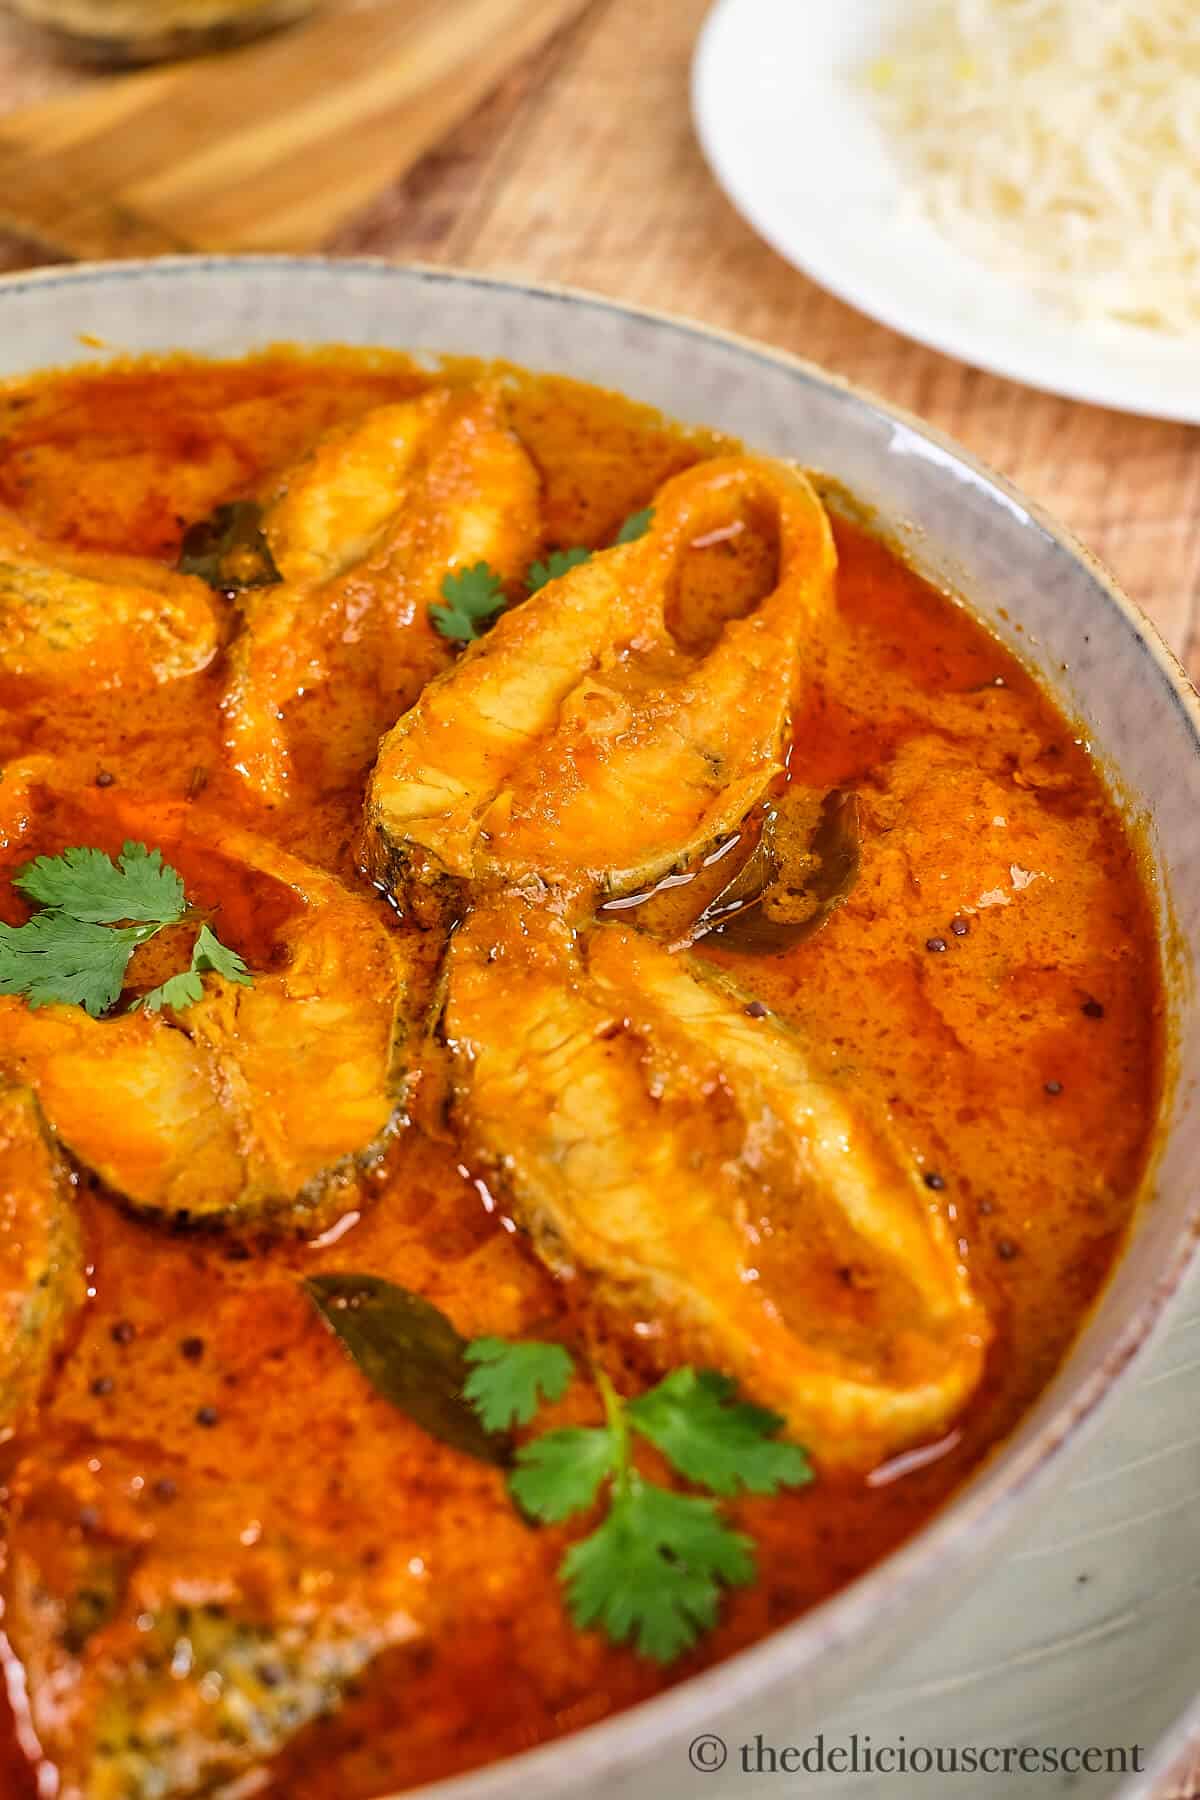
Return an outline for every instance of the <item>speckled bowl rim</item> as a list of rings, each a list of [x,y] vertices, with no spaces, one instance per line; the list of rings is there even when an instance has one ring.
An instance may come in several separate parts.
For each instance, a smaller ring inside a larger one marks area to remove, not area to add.
[[[912,1539],[831,1599],[712,1668],[596,1724],[470,1772],[405,1790],[391,1800],[536,1800],[634,1769],[640,1759],[728,1720],[741,1707],[799,1683],[815,1664],[881,1626],[911,1615],[924,1587],[970,1568],[1054,1473],[1063,1454],[1097,1418],[1160,1326],[1193,1260],[1200,1229],[1200,1189],[1198,1183],[1159,1274],[1094,1371],[1058,1406],[1026,1445],[1000,1446],[958,1495]],[[737,352],[747,363],[788,373],[801,384],[833,390],[882,419],[903,425],[1021,513],[1091,576],[1157,674],[1168,698],[1185,717],[1194,750],[1200,757],[1200,698],[1182,666],[1146,615],[1122,591],[1111,574],[1053,515],[952,439],[911,413],[797,355],[665,311],[632,305],[576,288],[375,257],[197,255],[114,263],[86,263],[0,276],[0,329],[6,296],[15,292],[158,277],[278,270],[408,279],[549,301],[568,309],[596,310],[657,326]],[[305,349],[338,342],[335,336],[290,341]],[[1188,1727],[1184,1722],[1170,1747],[1177,1752]]]

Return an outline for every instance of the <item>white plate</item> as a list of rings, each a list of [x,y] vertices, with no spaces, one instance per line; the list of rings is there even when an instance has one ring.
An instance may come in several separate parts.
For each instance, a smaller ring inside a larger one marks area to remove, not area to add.
[[[1130,327],[1074,327],[1015,282],[960,253],[915,212],[868,102],[855,86],[855,72],[875,53],[909,0],[718,0],[700,38],[693,71],[693,110],[701,145],[718,180],[746,220],[787,260],[853,306],[911,337],[966,361],[1052,392],[1137,413],[1200,423],[1200,345]]]

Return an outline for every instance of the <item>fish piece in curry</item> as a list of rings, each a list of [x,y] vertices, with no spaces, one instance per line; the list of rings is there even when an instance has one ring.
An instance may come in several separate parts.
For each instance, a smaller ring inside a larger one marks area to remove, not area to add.
[[[492,1171],[544,1258],[595,1283],[630,1315],[670,1318],[674,1341],[692,1345],[692,1360],[735,1373],[747,1393],[782,1412],[793,1434],[827,1462],[867,1465],[946,1425],[979,1380],[989,1328],[936,1203],[881,1126],[856,1103],[852,1077],[831,1071],[770,1015],[747,1014],[746,1000],[702,964],[614,924],[577,935],[558,918],[526,911],[512,900],[476,915],[452,940],[443,1031],[453,1052],[455,1104],[472,1155]]]
[[[384,1651],[418,1642],[422,1633],[409,1608],[420,1592],[411,1578],[395,1592],[377,1573],[367,1594],[361,1572],[332,1542],[312,1542],[300,1520],[284,1519],[276,1496],[272,1523],[262,1525],[265,1496],[239,1483],[177,1467],[151,1490],[137,1478],[141,1458],[133,1445],[55,1440],[24,1459],[14,1475],[4,1592],[6,1629],[31,1678],[33,1724],[57,1768],[64,1800],[163,1800],[164,1796],[206,1794],[269,1758],[298,1731],[338,1707],[346,1688]]]
[[[15,516],[0,507],[0,643],[3,647],[1,673],[56,698],[97,688],[144,687],[195,675],[210,665],[220,645],[221,629],[211,596],[200,580],[170,572],[151,560],[80,552],[36,538]]]
[[[293,1216],[309,1220],[355,1193],[360,1172],[378,1162],[400,1123],[404,1093],[403,1048],[407,1009],[420,983],[423,946],[386,926],[378,902],[218,816],[201,822],[177,804],[112,802],[109,806],[121,835],[134,828],[191,866],[235,872],[257,883],[257,903],[281,914],[278,934],[264,952],[272,961],[247,985],[209,973],[200,999],[183,1010],[128,1010],[99,1020],[73,1004],[32,1010],[18,997],[0,997],[0,1069],[33,1088],[55,1133],[71,1154],[127,1204],[180,1224]],[[135,1001],[157,983],[151,943],[130,962],[128,995]],[[50,806],[51,767],[33,765],[32,805]]]
[[[449,661],[451,650],[428,616],[449,571],[485,562],[512,584],[522,575],[539,544],[538,482],[534,468],[504,419],[502,391],[494,385],[474,390],[442,390],[370,412],[359,422],[333,430],[296,468],[286,471],[265,503],[262,532],[281,581],[246,587],[239,596],[243,622],[234,642],[223,705],[233,766],[254,796],[274,807],[293,794],[299,779],[294,741],[315,691],[334,689],[337,703],[333,721],[325,711],[308,745],[318,787],[336,786],[362,777],[380,735]]]
[[[0,1427],[8,1428],[34,1398],[68,1318],[84,1297],[84,1254],[71,1174],[52,1137],[32,1090],[0,1081]]]
[[[824,510],[803,474],[760,458],[715,459],[673,479],[658,496],[649,530],[641,540],[608,550],[550,583],[504,617],[420,698],[383,741],[367,794],[366,848],[369,865],[380,882],[399,891],[448,879],[576,883],[615,895],[663,874],[734,829],[779,771],[797,661],[831,601],[835,550]],[[677,568],[690,544],[735,527],[747,516],[756,520],[774,547],[777,576],[745,616],[723,621],[714,641],[695,642],[673,605]]]

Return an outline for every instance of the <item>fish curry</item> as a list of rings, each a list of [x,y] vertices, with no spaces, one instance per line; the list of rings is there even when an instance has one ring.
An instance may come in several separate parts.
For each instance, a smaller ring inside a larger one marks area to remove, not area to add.
[[[512,1754],[603,1718],[749,1645],[834,1593],[918,1529],[1012,1427],[1058,1366],[1119,1253],[1148,1161],[1163,1068],[1160,961],[1143,863],[1080,733],[961,601],[928,585],[816,477],[569,381],[458,361],[431,371],[396,355],[278,352],[231,364],[170,360],[52,374],[0,390],[0,1376],[5,1716],[0,1785],[14,1800],[165,1800],[225,1792],[366,1800]]]

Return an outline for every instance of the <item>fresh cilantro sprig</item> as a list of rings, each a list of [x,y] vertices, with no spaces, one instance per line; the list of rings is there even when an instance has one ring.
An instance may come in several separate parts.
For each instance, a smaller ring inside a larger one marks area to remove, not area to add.
[[[593,553],[583,546],[577,546],[564,550],[555,550],[549,553],[545,562],[535,561],[528,570],[525,579],[525,584],[529,594],[534,594],[551,581],[560,578],[575,568],[590,561]]]
[[[473,1340],[465,1350],[466,1361],[474,1366],[463,1390],[488,1431],[505,1431],[531,1420],[543,1400],[558,1400],[565,1391],[572,1373],[572,1359],[560,1345],[530,1341],[511,1343],[495,1336]]]
[[[193,915],[180,874],[164,862],[160,850],[127,841],[116,861],[94,846],[74,846],[53,857],[42,856],[21,867],[13,878],[13,886],[40,909],[21,927],[0,923],[0,994],[23,995],[31,1008],[57,1003],[82,1005],[92,1017],[100,1017],[119,1000],[132,952],[168,926],[180,924]],[[200,924],[193,947],[190,969],[170,978],[138,1002],[154,1012],[166,1004],[179,1009],[200,999],[202,992],[201,974],[212,969],[239,984],[252,981],[242,958],[222,944],[206,922]]]
[[[199,1001],[203,994],[202,980],[193,967],[170,978],[158,986],[150,990],[135,1003],[132,1011],[142,1007],[149,1012],[159,1012],[165,1007],[181,1010]]]
[[[122,989],[126,967],[136,945],[151,934],[150,929],[110,927],[78,920],[62,913],[48,911],[36,914],[19,929],[0,922],[0,994],[24,996],[31,1008],[58,1003],[82,1005],[96,1018],[114,1003]]]
[[[813,1475],[804,1450],[775,1438],[784,1421],[773,1412],[737,1400],[736,1383],[714,1372],[682,1367],[639,1398],[622,1400],[603,1371],[594,1371],[606,1412],[603,1426],[550,1429],[520,1446],[509,1490],[527,1516],[554,1524],[594,1505],[607,1485],[607,1510],[600,1525],[566,1552],[559,1570],[571,1615],[581,1629],[599,1625],[615,1643],[633,1639],[642,1654],[666,1664],[691,1647],[716,1621],[722,1587],[748,1584],[756,1577],[752,1543],[727,1523],[713,1498],[677,1493],[645,1478],[633,1462],[632,1445],[638,1435],[654,1444],[681,1476],[721,1497],[746,1490],[763,1495],[808,1483]],[[464,1391],[489,1429],[529,1421],[540,1396],[555,1400],[565,1391],[572,1363],[560,1346],[486,1338],[471,1344],[466,1355],[475,1366]]]
[[[438,631],[446,638],[463,642],[472,641],[483,634],[479,627],[488,625],[505,605],[505,593],[500,577],[486,562],[482,561],[469,568],[447,574],[442,581],[441,592],[446,604],[430,606],[430,615]]]
[[[809,1479],[807,1460],[802,1449],[774,1438],[784,1421],[774,1412],[737,1399],[737,1383],[714,1371],[684,1367],[675,1371],[647,1393],[627,1403],[628,1418],[636,1431],[655,1444],[682,1475],[724,1497],[743,1489],[756,1494],[773,1494],[779,1486],[797,1485]]]
[[[526,587],[530,594],[536,593],[550,581],[559,578],[575,568],[589,561],[594,552],[582,546],[576,546],[565,550],[557,550],[550,553],[545,562],[535,562],[526,573]],[[628,516],[621,525],[614,541],[615,545],[626,545],[645,535],[653,524],[654,508],[649,507]]]
[[[13,878],[13,885],[37,906],[69,912],[77,920],[106,924],[127,921],[166,922],[180,917],[186,904],[183,880],[176,870],[163,863],[162,852],[129,841],[115,863],[104,851],[88,846],[74,846],[55,856],[40,856],[22,867]]]
[[[615,1643],[633,1638],[641,1653],[663,1664],[674,1660],[716,1624],[722,1586],[746,1586],[754,1581],[756,1572],[751,1540],[727,1526],[711,1500],[674,1493],[628,1472],[622,1481],[615,1477],[609,1513],[600,1528],[568,1550],[561,1569],[572,1616],[581,1628],[598,1624]]]
[[[214,972],[239,985],[252,985],[252,978],[242,957],[219,940],[208,924],[203,922],[193,948],[192,968],[199,973]]]
[[[502,577],[484,560],[464,570],[447,572],[440,587],[444,604],[430,605],[429,612],[436,629],[445,638],[466,644],[481,636],[507,604]],[[550,552],[545,561],[535,561],[525,574],[525,588],[530,595],[591,559],[593,552],[582,545]],[[615,540],[617,546],[631,543],[648,531],[653,519],[653,507],[631,514],[621,525]]]
[[[252,985],[252,979],[241,956],[221,943],[207,923],[202,923],[193,947],[190,968],[149,991],[137,1004],[149,1011],[160,1011],[164,1005],[178,1011],[200,1000],[203,994],[202,974],[208,972],[214,972],[239,985]]]
[[[624,520],[616,536],[615,545],[622,546],[637,540],[648,532],[653,522],[654,508],[648,507],[631,514]]]

